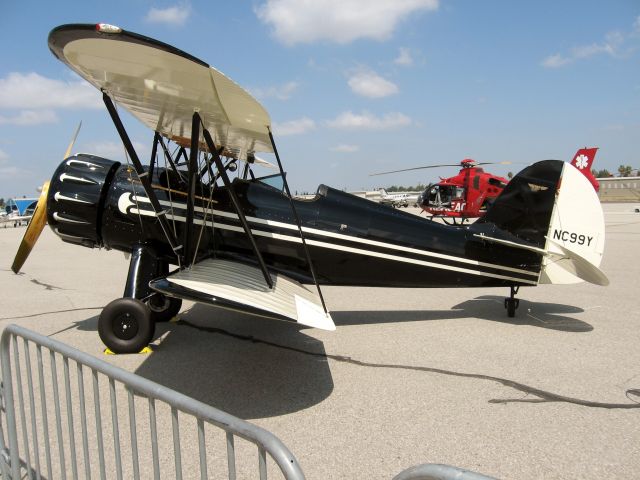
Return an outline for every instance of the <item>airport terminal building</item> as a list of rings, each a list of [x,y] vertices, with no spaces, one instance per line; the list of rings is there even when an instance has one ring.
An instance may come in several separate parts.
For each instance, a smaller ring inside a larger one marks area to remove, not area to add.
[[[640,179],[639,175],[634,177],[619,177],[597,178],[597,180],[600,184],[599,195],[601,202],[636,202],[640,201]]]

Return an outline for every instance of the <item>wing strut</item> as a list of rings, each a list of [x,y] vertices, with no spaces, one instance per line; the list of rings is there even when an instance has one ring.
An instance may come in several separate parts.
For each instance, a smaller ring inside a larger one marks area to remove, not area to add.
[[[186,218],[186,227],[184,233],[184,259],[186,267],[190,267],[193,262],[191,255],[191,248],[193,228],[194,209],[195,203],[196,180],[199,171],[198,166],[198,149],[200,130],[200,118],[198,113],[194,112],[192,118],[192,125],[190,151],[190,155],[188,161],[187,205]]]
[[[303,246],[312,277],[316,286],[325,314],[328,314],[328,312],[316,274],[302,229],[300,220],[292,198],[288,184],[276,146],[271,130],[268,126],[268,130],[269,136],[282,178],[286,193],[289,200],[290,206],[293,213]]]
[[[232,186],[217,149],[209,132],[203,125],[203,136],[214,161],[219,174],[228,192],[241,224],[250,241],[253,250],[256,256],[266,282],[271,290],[273,287],[273,283],[263,258],[259,250],[254,237],[242,210],[238,199]],[[196,111],[194,114],[194,129],[197,121],[198,127],[202,122],[199,115]]]
[[[108,111],[125,147],[147,196],[151,203],[153,209],[164,233],[172,249],[180,260],[179,250],[182,250],[182,245],[178,245],[166,218],[166,210],[163,210],[151,185],[151,181],[149,177],[149,172],[145,172],[143,167],[113,103],[106,91],[103,91],[103,100]]]

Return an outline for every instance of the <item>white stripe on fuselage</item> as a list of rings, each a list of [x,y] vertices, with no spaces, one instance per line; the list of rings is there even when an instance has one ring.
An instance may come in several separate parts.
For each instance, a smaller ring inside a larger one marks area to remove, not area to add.
[[[529,280],[472,269],[459,267],[410,258],[310,239],[305,239],[306,243],[315,246],[381,258],[435,268],[488,277],[507,280],[536,285],[536,281]],[[307,227],[303,227],[303,232],[333,238],[344,240],[432,257],[455,261],[481,267],[498,269],[537,277],[539,273],[510,267],[480,262],[475,260],[442,254],[371,240],[326,231]],[[118,207],[122,213],[140,214],[146,216],[157,216],[152,210],[138,209],[132,200],[130,193],[123,193],[118,200]],[[298,243],[302,242],[301,238],[282,234],[251,229],[252,234],[259,236]],[[247,216],[247,221],[274,227],[298,231],[297,226],[290,224]],[[202,213],[220,216],[234,220],[238,220],[238,215],[229,212],[195,206],[194,210]],[[244,232],[242,227],[218,222],[206,221],[206,225],[237,232]],[[186,217],[172,214],[168,212],[166,216],[170,219],[181,222],[186,223]],[[186,209],[186,204],[173,204],[167,201],[160,201],[160,205]],[[135,201],[150,203],[149,198],[133,195]],[[193,224],[203,225],[204,221],[194,217]]]

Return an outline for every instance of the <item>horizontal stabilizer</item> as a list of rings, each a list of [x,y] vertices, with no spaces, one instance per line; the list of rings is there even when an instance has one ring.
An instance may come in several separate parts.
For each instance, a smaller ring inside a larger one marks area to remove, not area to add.
[[[563,253],[548,252],[549,255],[559,256],[559,260],[554,260],[553,263],[567,272],[585,281],[598,285],[605,286],[609,285],[609,280],[602,270],[582,256],[559,243],[548,238],[546,239]],[[541,283],[547,283],[542,280]]]
[[[296,281],[282,274],[272,273],[273,289],[268,288],[260,268],[235,261],[219,259],[206,259],[187,269],[181,270],[165,277],[153,281],[149,284],[153,289],[170,296],[187,299],[260,316],[281,320],[292,321],[303,325],[326,330],[336,330],[330,314],[325,313],[317,293],[312,292]]]
[[[607,286],[609,283],[607,276],[595,265],[579,254],[565,246],[546,237],[549,244],[551,244],[559,251],[545,250],[532,246],[502,239],[495,238],[484,235],[475,234],[474,236],[488,242],[504,245],[509,247],[523,249],[544,255],[546,259],[545,262],[547,266],[551,264],[555,267],[561,269],[575,277],[591,283],[603,286]],[[546,275],[545,269],[541,273],[540,283],[553,283]]]

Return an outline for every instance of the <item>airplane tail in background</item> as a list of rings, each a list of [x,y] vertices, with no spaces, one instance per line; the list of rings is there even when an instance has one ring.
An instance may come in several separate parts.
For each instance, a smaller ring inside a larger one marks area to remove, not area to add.
[[[605,245],[605,232],[604,217],[598,196],[584,174],[580,174],[576,168],[558,160],[546,160],[534,164],[526,168],[513,178],[484,216],[476,222],[479,232],[477,236],[487,241],[533,252],[542,255],[542,262],[539,283],[569,284],[586,281],[600,285],[608,285],[607,276],[599,269]]]
[[[593,186],[597,193],[599,190],[599,183],[592,174],[591,168],[598,148],[582,148],[577,151],[571,163],[575,167],[585,175],[585,176]]]

